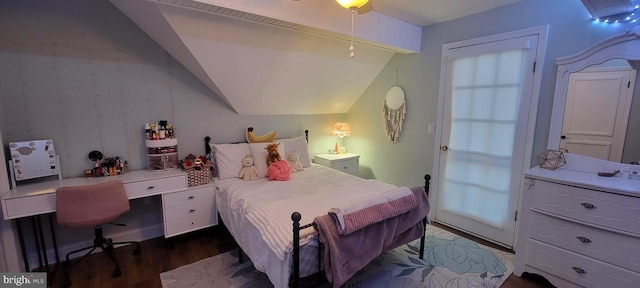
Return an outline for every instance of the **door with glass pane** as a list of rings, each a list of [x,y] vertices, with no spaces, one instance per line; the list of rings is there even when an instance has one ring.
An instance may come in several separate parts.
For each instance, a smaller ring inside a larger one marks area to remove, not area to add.
[[[435,220],[442,223],[509,247],[513,245],[517,204],[525,162],[530,163],[525,151],[529,125],[536,125],[529,122],[538,35],[529,35],[516,38],[456,47],[447,47],[443,52],[443,75],[442,79],[438,150],[436,154],[436,187]]]

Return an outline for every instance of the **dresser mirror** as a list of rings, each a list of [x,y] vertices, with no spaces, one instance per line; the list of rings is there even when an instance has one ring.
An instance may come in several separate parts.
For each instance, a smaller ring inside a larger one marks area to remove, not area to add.
[[[548,149],[565,148],[568,152],[617,162],[630,163],[640,161],[640,151],[632,151],[635,149],[624,149],[624,143],[629,148],[640,144],[640,101],[632,102],[633,96],[640,97],[640,85],[634,89],[638,77],[636,70],[640,69],[640,25],[626,32],[605,39],[573,55],[556,59],[558,66],[554,100],[549,132]],[[593,115],[603,111],[608,111],[598,118]],[[588,103],[600,103],[595,106],[589,106]],[[609,91],[619,91],[619,95]],[[613,89],[606,85],[615,86]],[[626,71],[622,75],[620,71]]]

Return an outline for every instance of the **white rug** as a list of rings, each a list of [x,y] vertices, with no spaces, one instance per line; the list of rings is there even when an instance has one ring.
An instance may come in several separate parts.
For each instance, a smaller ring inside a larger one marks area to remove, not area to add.
[[[481,288],[498,287],[512,274],[515,255],[487,247],[429,224],[426,231],[425,254],[424,259],[418,259],[419,240],[386,252],[381,255],[346,283],[343,287],[387,287],[472,288],[476,287]],[[254,269],[250,261],[238,264],[237,249],[159,274],[164,288],[211,287],[234,287],[238,288],[259,287],[273,287],[265,274]],[[332,287],[328,284],[321,287]]]

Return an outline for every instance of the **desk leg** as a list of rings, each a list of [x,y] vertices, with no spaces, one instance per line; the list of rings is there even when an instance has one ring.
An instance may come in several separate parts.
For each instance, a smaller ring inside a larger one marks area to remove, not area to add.
[[[39,237],[36,220],[38,216],[31,216],[32,230],[35,239],[34,240],[37,252],[38,258],[39,267],[43,267],[42,254],[39,239]]]
[[[42,223],[40,216],[38,215],[39,216],[35,216],[37,224],[40,243],[41,248],[44,261],[45,270],[49,275],[49,265],[47,251],[45,244],[45,236],[43,232]]]
[[[38,255],[39,267],[43,267],[43,258],[44,260],[44,268],[48,275],[50,275],[48,258],[45,241],[45,236],[40,215],[35,216],[30,216],[33,232],[34,240]],[[25,270],[27,272],[31,272],[27,252],[21,218],[14,219],[16,227]],[[60,260],[54,226],[51,214],[49,214],[48,217],[51,235],[51,239],[55,255],[56,263],[56,269]]]
[[[25,267],[25,272],[30,272],[26,249],[24,240],[24,236],[21,224],[21,218],[18,218],[14,220],[18,234],[19,242],[21,250],[23,260]]]
[[[56,237],[55,233],[54,224],[52,218],[52,213],[48,214],[50,229],[52,236],[52,238],[56,262],[56,263],[60,263],[59,255]]]
[[[52,245],[53,245],[56,262],[53,273],[48,273],[48,283],[53,283],[54,278],[57,273],[60,262],[58,249],[56,237],[55,233],[54,224],[52,218],[52,214],[54,213],[49,213],[48,216],[49,222],[52,241]]]

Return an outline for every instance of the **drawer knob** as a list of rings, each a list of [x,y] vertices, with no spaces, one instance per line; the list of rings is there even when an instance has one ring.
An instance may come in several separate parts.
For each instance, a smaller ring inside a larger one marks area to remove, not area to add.
[[[587,209],[595,209],[596,207],[596,206],[590,203],[581,203],[582,206]]]
[[[592,242],[589,238],[581,236],[578,236],[577,239],[583,243],[590,243]]]
[[[151,190],[155,188],[155,186],[149,186],[148,185],[147,190]]]
[[[572,268],[576,273],[581,274],[586,274],[586,271],[584,269],[577,267],[572,267]]]
[[[194,213],[195,211],[195,209],[191,209],[190,208],[189,213]]]
[[[194,196],[189,196],[188,199],[191,200],[195,198]]]

